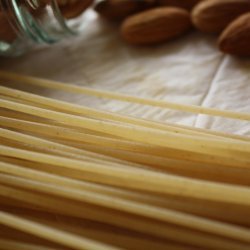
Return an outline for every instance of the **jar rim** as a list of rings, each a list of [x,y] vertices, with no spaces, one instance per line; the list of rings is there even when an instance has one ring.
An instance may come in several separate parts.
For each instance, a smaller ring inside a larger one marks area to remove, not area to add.
[[[65,19],[60,10],[57,0],[0,0],[0,9],[14,34],[16,34],[15,39],[11,41],[5,40],[0,40],[0,55],[6,55],[6,56],[22,54],[28,47],[37,44],[52,44],[73,36],[77,34],[68,24],[68,20]]]
[[[67,37],[77,34],[68,26],[66,21],[62,15],[59,8],[56,0],[47,1],[46,5],[42,6],[43,9],[41,9],[41,5],[38,4],[44,1],[30,0],[26,0],[23,2],[27,5],[18,5],[19,1],[17,0],[11,0],[11,6],[22,34],[37,43],[41,43],[50,44],[57,42]],[[28,9],[27,11],[27,6],[34,9],[34,12],[42,10],[44,15],[50,15],[49,21],[44,20],[45,18],[44,16],[42,20],[40,15],[32,15]]]

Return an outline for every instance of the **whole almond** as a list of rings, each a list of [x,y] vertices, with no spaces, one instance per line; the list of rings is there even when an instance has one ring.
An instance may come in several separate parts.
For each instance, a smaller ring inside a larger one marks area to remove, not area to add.
[[[138,1],[134,0],[104,0],[99,2],[98,2],[94,8],[96,12],[105,18],[109,20],[116,21],[120,21],[124,19],[129,16],[154,6],[155,0],[142,0]]]
[[[250,0],[205,0],[195,6],[192,12],[192,20],[195,27],[204,32],[213,33],[220,33],[229,23],[242,14],[250,11]]]
[[[58,5],[60,10],[62,14],[66,19],[70,19],[75,18],[80,15],[92,4],[94,0],[57,0]]]
[[[180,8],[170,7],[162,7],[146,11],[140,13],[133,16],[127,18],[122,25],[121,31],[123,39],[131,44],[138,45],[147,45],[161,43],[172,39],[177,37],[181,35],[191,28],[191,24],[190,17],[189,13],[185,10]]]
[[[8,21],[6,17],[7,13],[4,13],[0,11],[0,40],[10,43],[14,41],[17,37],[16,33],[15,32]]]
[[[195,5],[201,1],[203,0],[157,0],[157,4],[161,6],[171,6],[187,9],[187,10],[191,10]]]
[[[223,52],[235,55],[244,56],[250,56],[250,12],[247,13],[243,15],[242,15],[236,19],[231,23],[229,25],[223,32],[220,37],[218,42],[220,50]]]

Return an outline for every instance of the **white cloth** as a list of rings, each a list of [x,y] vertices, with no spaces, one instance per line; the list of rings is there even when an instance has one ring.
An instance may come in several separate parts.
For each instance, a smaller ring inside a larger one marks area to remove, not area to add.
[[[152,47],[133,47],[124,43],[120,37],[118,25],[109,24],[99,18],[90,10],[83,15],[75,24],[80,32],[79,36],[55,45],[34,50],[21,57],[13,59],[0,59],[0,68],[13,71],[89,87],[125,93],[133,95],[177,102],[187,104],[191,104],[250,113],[250,60],[231,57],[221,54],[216,47],[216,37],[203,34],[194,31],[185,36],[163,45]],[[195,126],[247,135],[250,135],[250,122],[208,116],[150,107],[80,95],[75,95],[53,91],[44,91],[40,93],[75,103],[85,104],[89,106],[161,121],[168,121]]]

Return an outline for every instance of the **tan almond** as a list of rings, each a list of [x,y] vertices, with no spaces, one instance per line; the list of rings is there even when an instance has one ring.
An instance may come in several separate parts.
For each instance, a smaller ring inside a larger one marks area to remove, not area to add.
[[[206,0],[196,5],[192,12],[192,21],[196,28],[204,32],[213,33],[220,33],[229,23],[242,14],[246,13],[246,12],[250,11],[250,0]]]
[[[70,19],[75,18],[83,13],[86,9],[92,5],[94,0],[76,0],[72,1],[68,0],[57,0],[59,8],[62,14],[66,19]]]
[[[231,23],[229,25],[223,32],[220,37],[218,42],[220,50],[223,52],[235,55],[244,56],[250,56],[250,12],[247,13],[243,15],[242,15],[235,20]]]
[[[162,7],[146,11],[127,18],[122,25],[121,31],[123,39],[131,44],[138,45],[147,45],[161,43],[172,39],[177,37],[181,35],[191,28],[191,24],[189,12],[185,10],[180,8],[170,7]]]
[[[97,3],[94,8],[96,12],[100,14],[103,17],[109,20],[116,21],[120,21],[124,19],[129,16],[142,11],[149,8],[153,7],[155,3],[155,0],[142,0],[138,1],[132,0],[104,0]]]
[[[191,10],[195,5],[201,1],[203,0],[157,0],[157,4],[161,6],[171,6],[187,9],[187,10]]]
[[[17,37],[17,35],[8,21],[6,17],[7,13],[0,12],[0,40],[3,41],[10,43],[14,41]]]

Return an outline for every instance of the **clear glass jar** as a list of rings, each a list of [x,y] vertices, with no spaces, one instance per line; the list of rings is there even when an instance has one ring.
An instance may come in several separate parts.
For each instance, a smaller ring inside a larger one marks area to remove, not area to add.
[[[0,0],[0,56],[16,56],[21,54],[38,44],[52,44],[72,36],[76,34],[71,27],[70,23],[71,19],[81,14],[92,2],[91,0],[16,0]],[[66,6],[68,2],[70,6]]]

